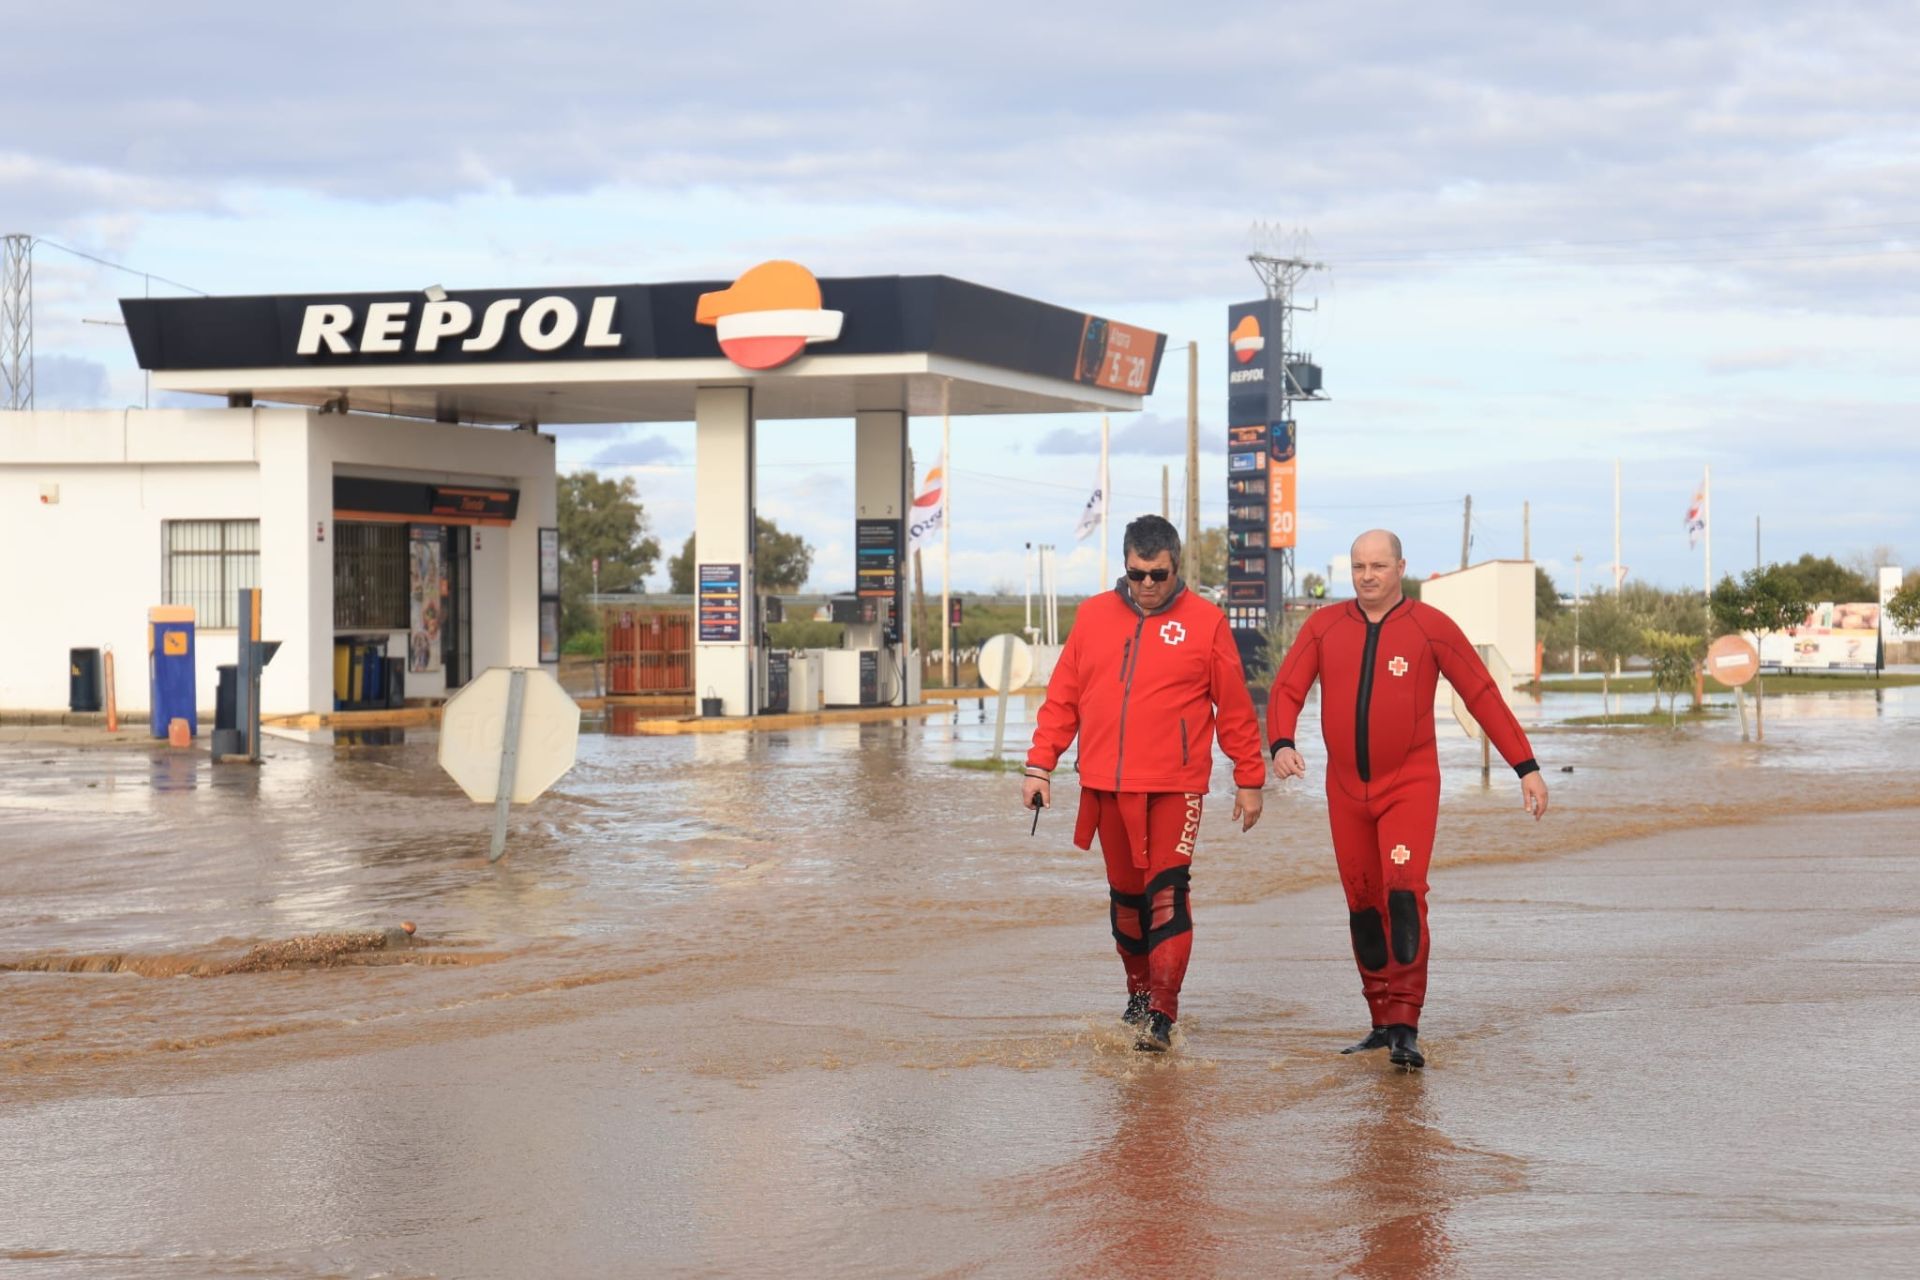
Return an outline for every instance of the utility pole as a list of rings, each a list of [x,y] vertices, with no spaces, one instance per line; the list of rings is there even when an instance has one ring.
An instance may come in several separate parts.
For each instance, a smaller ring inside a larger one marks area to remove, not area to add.
[[[7,234],[0,242],[0,385],[5,394],[1,409],[32,410],[34,402],[33,308],[32,289],[32,237],[25,234]]]
[[[1462,539],[1460,561],[1460,569],[1465,570],[1469,566],[1472,499],[1470,494],[1465,497],[1464,505]]]
[[[1573,675],[1579,676],[1581,668],[1580,629],[1580,612],[1582,600],[1581,572],[1583,555],[1577,551],[1573,556],[1576,578],[1573,607],[1574,613],[1574,636]]]
[[[1530,501],[1523,501],[1523,559],[1531,563],[1530,538]]]
[[[1185,530],[1182,546],[1188,554],[1197,545],[1199,534],[1199,479],[1198,475],[1199,439],[1197,341],[1188,341],[1187,456]]]
[[[1100,491],[1099,534],[1100,538],[1099,577],[1094,594],[1105,589],[1110,582],[1109,571],[1110,468],[1109,459],[1110,431],[1108,415],[1101,415],[1101,446],[1099,480]]]
[[[1161,514],[1163,519],[1170,519],[1170,467],[1163,464],[1162,475],[1162,507]]]

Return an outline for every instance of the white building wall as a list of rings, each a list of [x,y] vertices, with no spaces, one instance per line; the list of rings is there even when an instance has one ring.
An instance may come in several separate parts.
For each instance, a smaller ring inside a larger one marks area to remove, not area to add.
[[[447,484],[500,485],[520,491],[518,515],[511,527],[475,526],[472,557],[473,662],[475,675],[493,666],[538,664],[538,529],[558,523],[554,440],[535,432],[479,428],[362,416],[315,414],[313,450],[316,469],[326,472],[324,514],[331,528],[332,476],[338,474]],[[408,673],[407,696],[436,696],[445,692],[444,673]],[[312,591],[318,614],[332,624],[331,554]],[[324,688],[330,698],[332,676],[330,643],[323,657]],[[404,657],[406,632],[393,632],[388,652]]]
[[[1446,613],[1464,632],[1471,644],[1494,646],[1519,680],[1530,680],[1533,674],[1536,635],[1535,618],[1535,567],[1531,561],[1487,561],[1463,570],[1432,577],[1421,583],[1421,601]]]
[[[332,708],[332,488],[335,471],[443,483],[500,483],[520,490],[520,508],[512,528],[477,527],[473,560],[473,652],[476,673],[492,665],[532,665],[538,656],[537,528],[557,521],[553,442],[539,434],[287,409],[219,409],[0,413],[0,611],[0,710],[58,710],[68,704],[68,649],[111,646],[116,658],[118,706],[129,713],[148,710],[146,609],[164,601],[162,523],[170,519],[260,519],[264,636],[284,643],[262,678],[262,709],[270,715]],[[219,665],[236,661],[236,633],[196,628],[196,700],[210,716]],[[409,697],[443,692],[412,676]],[[58,488],[58,502],[41,501],[42,485]]]
[[[144,712],[149,706],[146,610],[163,602],[163,522],[169,519],[242,519],[260,514],[262,501],[249,414],[209,424],[195,423],[196,411],[0,413],[0,595],[7,621],[0,626],[0,709],[62,710],[68,704],[68,650],[76,647],[111,648],[115,658],[117,703],[123,710]],[[211,713],[218,664],[236,661],[235,633],[196,629],[196,702]],[[43,485],[58,486],[58,501],[41,502]]]

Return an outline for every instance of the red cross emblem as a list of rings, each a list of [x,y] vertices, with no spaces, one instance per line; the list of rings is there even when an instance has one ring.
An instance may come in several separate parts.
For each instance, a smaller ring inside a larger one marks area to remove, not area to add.
[[[1390,856],[1392,861],[1397,865],[1403,865],[1410,860],[1411,854],[1407,847],[1403,844],[1397,844],[1391,852]]]
[[[1184,627],[1179,621],[1169,620],[1160,627],[1159,633],[1164,642],[1170,645],[1177,645],[1187,637]]]
[[[1388,662],[1388,670],[1396,677],[1402,677],[1410,667],[1403,657],[1397,655]]]

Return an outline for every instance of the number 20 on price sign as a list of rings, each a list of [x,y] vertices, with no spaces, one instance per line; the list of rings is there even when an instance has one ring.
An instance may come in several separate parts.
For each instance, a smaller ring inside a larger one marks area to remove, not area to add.
[[[1274,464],[1270,469],[1269,518],[1268,543],[1270,548],[1290,548],[1296,546],[1297,492],[1296,463]]]

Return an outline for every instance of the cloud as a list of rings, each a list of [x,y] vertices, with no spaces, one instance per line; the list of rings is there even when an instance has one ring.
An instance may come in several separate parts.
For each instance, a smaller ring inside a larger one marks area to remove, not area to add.
[[[1779,371],[1820,362],[1820,353],[1805,347],[1776,346],[1723,352],[1706,357],[1702,366],[1709,372],[1715,374],[1735,374]]]
[[[0,170],[0,203],[33,224],[132,208],[231,207],[239,190],[288,190],[385,206],[447,206],[464,196],[612,193],[641,211],[688,192],[720,192],[746,215],[785,202],[832,215],[739,236],[806,241],[829,270],[959,269],[1040,290],[1153,299],[1246,291],[1247,222],[1261,215],[1313,227],[1319,253],[1341,270],[1378,279],[1463,261],[1500,271],[1570,263],[1616,269],[1646,262],[1771,300],[1910,296],[1920,265],[1897,252],[1920,167],[1912,144],[1920,134],[1920,30],[1871,6],[1647,6],[1637,0],[1601,0],[1574,10],[1498,1],[1419,12],[1367,3],[1288,14],[1288,74],[1274,76],[1268,14],[1142,8],[1104,31],[1066,14],[986,0],[960,26],[931,11],[868,3],[846,24],[764,5],[717,29],[706,12],[598,4],[559,24],[538,8],[483,6],[456,25],[427,9],[352,4],[307,10],[211,3],[189,30],[162,8],[132,4],[48,6],[12,17],[0,107],[35,124]],[[218,65],[221,75],[181,81],[154,67]],[[898,51],[938,40],[939,57],[902,63]],[[513,66],[507,82],[472,77],[473,66]],[[89,75],[73,75],[73,49],[85,39]],[[657,51],[634,76],[634,49]]]
[[[600,450],[592,456],[591,465],[598,467],[639,466],[683,461],[683,456],[679,448],[655,434],[620,441]]]
[[[82,409],[107,407],[109,403],[109,379],[107,367],[98,361],[58,354],[38,354],[34,361],[34,404],[39,409]],[[198,401],[194,407],[203,406],[207,401]]]
[[[1171,461],[1185,459],[1187,429],[1184,421],[1148,412],[1139,415],[1110,432],[1108,452],[1112,455],[1141,455],[1163,458]],[[1034,445],[1035,453],[1058,456],[1097,456],[1099,451],[1099,431],[1096,423],[1071,427],[1056,427]],[[1225,442],[1220,427],[1202,421],[1199,430],[1199,448],[1203,454],[1225,454]]]

